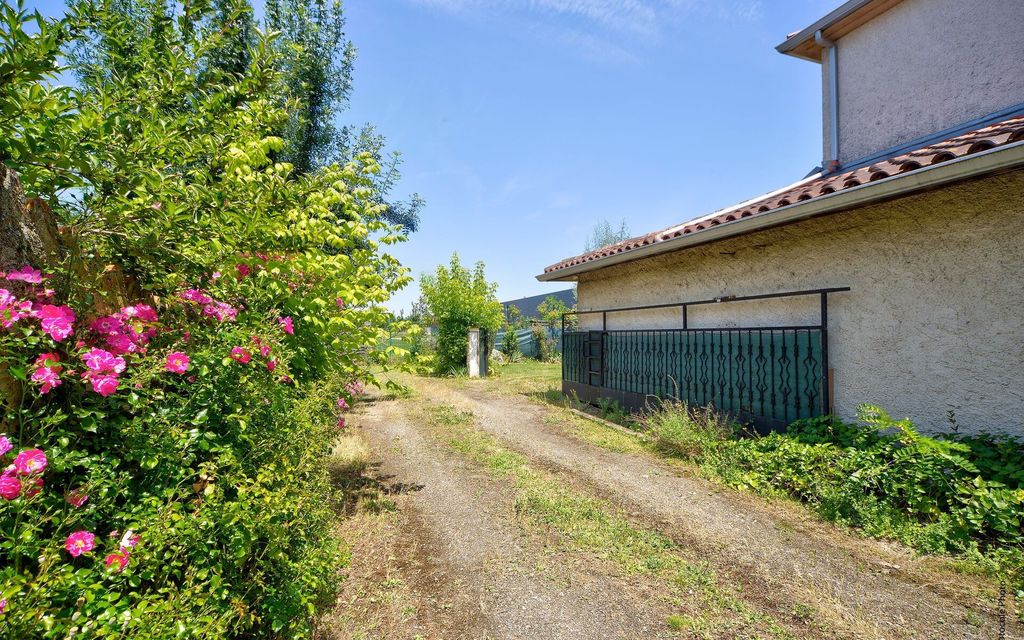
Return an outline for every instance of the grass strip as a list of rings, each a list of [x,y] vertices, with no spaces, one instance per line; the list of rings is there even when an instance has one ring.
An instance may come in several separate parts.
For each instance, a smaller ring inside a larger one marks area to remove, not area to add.
[[[476,428],[474,414],[446,405],[425,406],[424,416],[438,440],[497,478],[512,480],[515,491],[515,510],[521,522],[527,527],[557,532],[567,547],[611,561],[626,574],[652,576],[664,581],[668,601],[687,611],[671,616],[665,623],[672,629],[710,638],[754,633],[757,637],[792,638],[793,634],[770,616],[751,607],[737,595],[735,588],[722,584],[713,568],[707,562],[687,560],[683,548],[661,533],[634,525],[611,504],[565,485],[546,473],[530,467],[525,457],[500,445],[495,438]]]

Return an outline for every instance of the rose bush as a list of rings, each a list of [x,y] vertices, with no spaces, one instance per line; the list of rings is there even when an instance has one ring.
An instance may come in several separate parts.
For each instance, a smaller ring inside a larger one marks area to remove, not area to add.
[[[9,380],[0,434],[0,638],[106,637],[159,638],[304,637],[310,633],[319,604],[330,601],[342,557],[331,534],[336,496],[322,463],[349,407],[396,349],[380,350],[389,316],[381,304],[410,278],[382,247],[402,239],[401,230],[385,223],[372,179],[377,167],[369,156],[294,178],[288,164],[273,161],[282,142],[269,134],[288,114],[276,98],[279,82],[265,37],[245,74],[215,74],[201,60],[218,36],[201,29],[205,4],[163,23],[151,46],[125,49],[124,72],[82,89],[54,84],[59,56],[87,37],[117,37],[123,18],[105,12],[102,4],[80,3],[66,18],[51,23],[6,4],[0,10],[0,118],[5,126],[0,161],[19,172],[27,195],[48,203],[61,228],[62,251],[40,263],[14,265],[0,276],[0,374]]]

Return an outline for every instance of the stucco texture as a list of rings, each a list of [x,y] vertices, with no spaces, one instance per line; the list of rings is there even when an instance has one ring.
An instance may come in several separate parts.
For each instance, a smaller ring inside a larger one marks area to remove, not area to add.
[[[578,289],[579,310],[596,309],[850,285],[852,291],[830,295],[829,340],[836,413],[851,419],[859,402],[876,403],[930,431],[948,430],[947,411],[954,411],[962,431],[1009,431],[1024,434],[1024,198],[1024,170],[917,195],[581,274]],[[690,327],[766,326],[817,323],[817,298],[790,299],[718,304],[690,309]],[[609,313],[608,329],[681,327],[681,312],[674,310]],[[600,329],[600,314],[580,316],[582,328]]]
[[[1024,102],[1024,37],[1020,34],[1024,21],[1024,0],[907,0],[838,40],[839,162],[850,162],[891,147]],[[829,152],[827,64],[823,63],[824,136],[826,160]]]

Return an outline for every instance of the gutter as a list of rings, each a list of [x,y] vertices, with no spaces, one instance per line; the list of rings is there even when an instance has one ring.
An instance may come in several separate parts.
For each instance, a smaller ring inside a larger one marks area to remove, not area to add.
[[[830,136],[829,145],[829,157],[823,165],[824,172],[833,173],[839,170],[838,152],[839,144],[838,121],[838,84],[837,47],[835,42],[824,36],[820,29],[815,32],[814,37],[815,42],[826,50],[828,59],[829,127]]]
[[[893,176],[776,209],[756,216],[720,224],[712,228],[557,270],[537,275],[536,279],[544,282],[573,280],[576,275],[651,256],[691,247],[840,211],[859,207],[990,174],[1024,167],[1024,140]]]

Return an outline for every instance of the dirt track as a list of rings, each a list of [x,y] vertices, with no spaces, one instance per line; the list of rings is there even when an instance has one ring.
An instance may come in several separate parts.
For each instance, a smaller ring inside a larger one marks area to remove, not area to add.
[[[392,559],[406,584],[406,617],[377,638],[625,638],[702,637],[670,630],[664,622],[673,609],[648,580],[615,572],[598,559],[554,551],[516,524],[509,487],[463,460],[429,436],[415,408],[425,402],[448,404],[473,413],[476,425],[573,488],[606,499],[643,526],[661,532],[709,562],[718,574],[735,585],[747,604],[784,622],[794,637],[997,639],[998,620],[985,604],[967,595],[971,590],[897,545],[857,538],[818,521],[790,505],[771,505],[756,497],[724,489],[645,453],[614,453],[574,436],[563,410],[539,405],[521,396],[496,393],[492,383],[461,383],[416,379],[414,399],[371,402],[358,421],[382,463],[377,476],[389,482],[418,488],[395,497],[400,512],[397,528],[406,553]],[[790,613],[803,608],[814,622],[804,627],[794,623]],[[1007,638],[1024,638],[1019,626],[1011,622]]]

